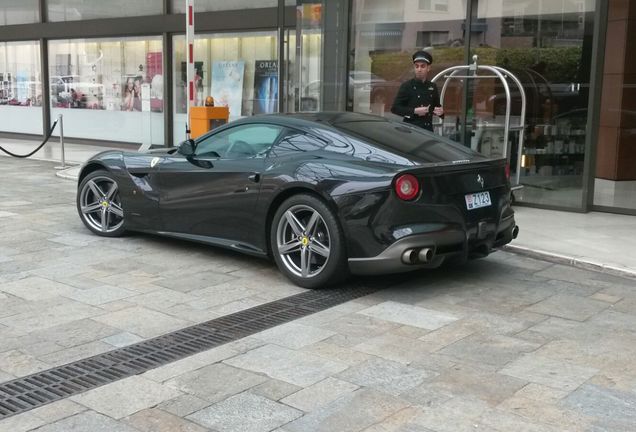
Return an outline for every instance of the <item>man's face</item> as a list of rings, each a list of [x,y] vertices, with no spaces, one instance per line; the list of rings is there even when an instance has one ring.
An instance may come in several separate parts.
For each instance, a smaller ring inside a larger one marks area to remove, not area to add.
[[[421,80],[425,80],[427,76],[430,69],[430,64],[424,61],[418,61],[414,63],[415,78]]]

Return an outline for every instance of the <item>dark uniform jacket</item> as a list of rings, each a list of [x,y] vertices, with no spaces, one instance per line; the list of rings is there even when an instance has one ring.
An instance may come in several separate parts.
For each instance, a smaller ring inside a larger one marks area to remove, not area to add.
[[[439,93],[436,85],[430,81],[422,81],[414,78],[403,83],[400,87],[391,109],[391,112],[404,118],[404,121],[429,130],[433,130],[432,124],[433,112],[433,108],[441,106],[440,101]],[[429,106],[429,113],[424,116],[419,116],[414,113],[414,109],[421,106]]]

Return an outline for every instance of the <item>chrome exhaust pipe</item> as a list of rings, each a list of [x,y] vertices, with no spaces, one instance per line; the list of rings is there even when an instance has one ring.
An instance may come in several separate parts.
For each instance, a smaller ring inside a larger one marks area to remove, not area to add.
[[[421,249],[420,249],[417,256],[418,260],[418,262],[423,263],[428,263],[433,259],[434,253],[433,249],[431,248],[423,248]]]
[[[406,249],[402,254],[401,258],[403,263],[409,265],[415,264],[417,259],[417,251],[414,249]]]
[[[519,231],[519,227],[515,225],[515,226],[512,231],[512,238],[515,239],[517,238]]]

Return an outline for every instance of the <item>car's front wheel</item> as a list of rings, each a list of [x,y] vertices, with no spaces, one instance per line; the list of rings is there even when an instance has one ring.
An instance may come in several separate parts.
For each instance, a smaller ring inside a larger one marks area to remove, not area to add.
[[[118,183],[112,174],[103,170],[98,170],[87,175],[79,185],[77,197],[77,207],[79,215],[83,223],[93,232],[101,236],[112,237],[116,237],[124,234],[124,211],[122,205]]]
[[[281,272],[298,285],[307,288],[319,288],[339,282],[347,276],[348,272],[344,242],[344,236],[335,215],[321,199],[308,194],[300,194],[287,199],[277,210],[272,222],[270,236],[273,256]]]

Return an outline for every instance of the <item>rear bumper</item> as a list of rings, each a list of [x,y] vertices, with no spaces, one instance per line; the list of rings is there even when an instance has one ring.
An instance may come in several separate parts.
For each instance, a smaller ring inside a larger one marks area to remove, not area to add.
[[[481,223],[469,229],[464,230],[449,226],[433,233],[411,235],[398,240],[386,248],[377,256],[365,258],[349,258],[348,263],[351,272],[355,274],[383,274],[405,272],[421,269],[430,269],[438,267],[448,258],[459,258],[463,260],[474,257],[486,256],[494,248],[500,247],[508,243],[515,237],[518,230],[512,215],[507,218],[501,220],[498,226],[494,224]],[[403,256],[407,251],[415,251],[415,256],[419,250],[427,248],[433,249],[433,256],[427,263],[420,262],[416,259],[411,263],[405,263]]]

